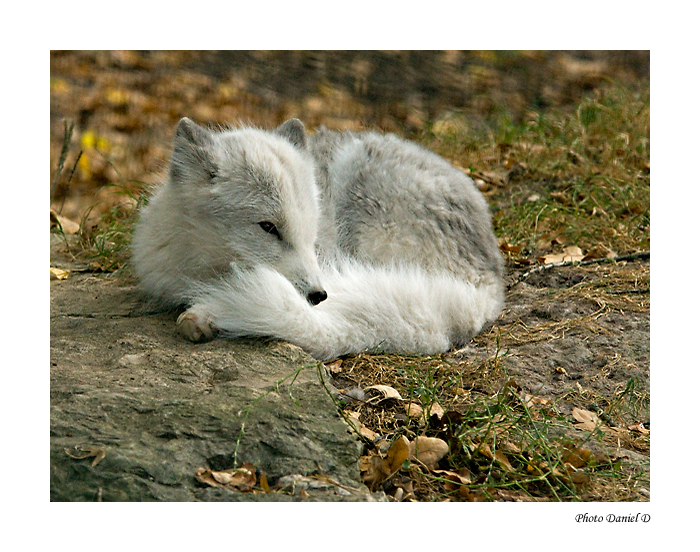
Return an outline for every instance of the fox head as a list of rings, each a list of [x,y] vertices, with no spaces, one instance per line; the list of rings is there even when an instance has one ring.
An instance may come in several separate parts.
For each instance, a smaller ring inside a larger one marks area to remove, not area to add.
[[[216,132],[200,126],[184,117],[178,125],[168,180],[183,215],[183,229],[197,249],[203,266],[215,267],[218,273],[231,263],[244,269],[260,265],[269,266],[284,275],[313,306],[326,299],[327,295],[322,286],[315,247],[319,220],[318,192],[314,172],[314,165],[307,151],[307,136],[303,123],[296,119],[288,120],[271,133],[250,127]]]

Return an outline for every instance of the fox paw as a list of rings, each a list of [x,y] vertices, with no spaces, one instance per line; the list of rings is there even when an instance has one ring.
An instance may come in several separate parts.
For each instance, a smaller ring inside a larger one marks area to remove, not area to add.
[[[212,325],[205,313],[198,313],[191,309],[182,313],[178,318],[176,323],[179,330],[182,335],[189,340],[195,342],[201,342],[208,341],[214,338],[216,330]]]

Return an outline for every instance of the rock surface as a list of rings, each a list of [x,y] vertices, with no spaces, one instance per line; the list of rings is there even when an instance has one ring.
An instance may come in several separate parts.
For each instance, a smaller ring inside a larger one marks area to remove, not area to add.
[[[376,500],[359,481],[358,461],[362,446],[343,420],[321,378],[324,368],[298,348],[281,342],[254,340],[219,340],[197,345],[184,341],[176,331],[174,313],[155,313],[143,300],[135,286],[122,284],[115,277],[72,272],[67,279],[51,281],[51,468],[50,487],[52,501],[139,501]],[[273,489],[280,480],[287,490],[269,493],[246,493],[201,484],[194,478],[198,469],[226,470],[244,462],[253,464]],[[71,267],[52,258],[52,266]],[[99,455],[83,458],[85,449]],[[103,452],[105,457],[92,465]]]

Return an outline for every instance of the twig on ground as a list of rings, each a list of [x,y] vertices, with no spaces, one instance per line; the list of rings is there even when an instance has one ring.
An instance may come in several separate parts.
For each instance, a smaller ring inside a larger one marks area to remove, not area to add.
[[[523,274],[507,286],[508,290],[512,289],[517,284],[524,281],[533,274],[554,268],[569,266],[583,266],[595,264],[600,264],[610,262],[616,262],[640,260],[646,260],[650,259],[650,253],[649,251],[609,258],[604,258],[592,259],[585,261],[566,261],[558,263],[552,263],[539,266]]]

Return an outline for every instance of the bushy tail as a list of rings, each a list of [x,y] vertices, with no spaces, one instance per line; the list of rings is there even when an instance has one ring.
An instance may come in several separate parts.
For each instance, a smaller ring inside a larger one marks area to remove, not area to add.
[[[214,326],[232,336],[268,336],[286,340],[299,346],[318,359],[326,360],[348,353],[366,351],[385,351],[430,354],[447,351],[452,345],[463,345],[486,325],[496,319],[502,307],[503,295],[500,284],[477,286],[457,279],[451,275],[429,273],[414,267],[373,267],[346,260],[340,267],[323,267],[323,283],[329,298],[316,306],[312,306],[297,292],[289,281],[276,271],[263,267],[248,271],[236,271],[215,286],[200,286],[192,302],[207,313]]]

